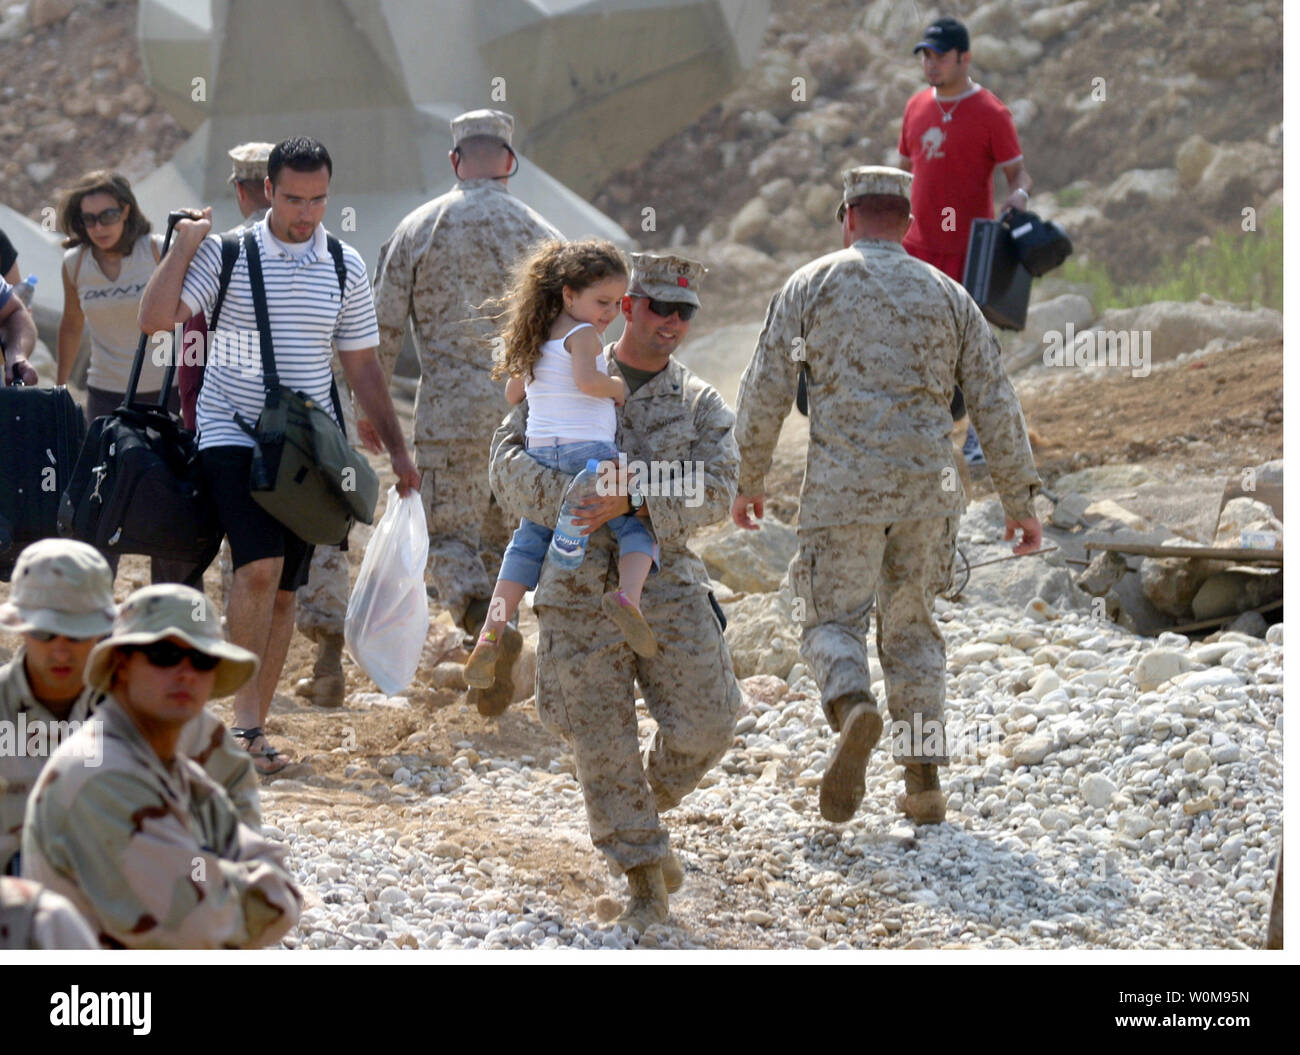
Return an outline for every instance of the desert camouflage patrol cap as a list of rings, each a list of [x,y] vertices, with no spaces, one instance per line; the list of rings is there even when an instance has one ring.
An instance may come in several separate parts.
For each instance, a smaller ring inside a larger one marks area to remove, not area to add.
[[[503,141],[507,147],[511,146],[514,121],[512,115],[503,111],[492,109],[480,109],[463,113],[452,119],[450,125],[454,148],[458,147],[464,139],[480,136],[489,136]]]
[[[901,197],[910,203],[911,174],[900,169],[886,166],[861,166],[843,171],[843,196],[836,212],[836,221],[842,221],[848,205],[855,200],[866,195],[889,195]]]
[[[66,539],[44,539],[30,544],[19,555],[12,574],[10,600],[0,606],[0,624],[16,633],[40,631],[78,638],[96,637],[109,633],[116,610],[113,598],[113,575],[104,557],[87,543]]]
[[[666,254],[634,253],[629,255],[632,266],[628,291],[632,295],[639,294],[661,300],[701,306],[698,292],[700,281],[708,271],[702,264],[677,255]]]
[[[232,161],[232,171],[228,183],[247,180],[263,180],[267,177],[269,156],[275,144],[267,142],[249,142],[238,145],[227,152]]]
[[[172,636],[196,650],[220,658],[211,696],[216,698],[232,694],[257,672],[259,661],[254,653],[226,641],[221,628],[221,616],[210,600],[197,590],[180,584],[158,584],[137,590],[121,606],[109,637],[98,643],[88,657],[85,678],[90,687],[103,691],[110,688],[116,651],[126,645],[147,645]]]

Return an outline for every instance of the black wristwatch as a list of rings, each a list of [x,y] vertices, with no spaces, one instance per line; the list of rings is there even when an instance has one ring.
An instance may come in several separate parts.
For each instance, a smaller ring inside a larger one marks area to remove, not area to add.
[[[644,506],[645,500],[644,496],[634,487],[629,487],[627,495],[631,512],[633,516]]]

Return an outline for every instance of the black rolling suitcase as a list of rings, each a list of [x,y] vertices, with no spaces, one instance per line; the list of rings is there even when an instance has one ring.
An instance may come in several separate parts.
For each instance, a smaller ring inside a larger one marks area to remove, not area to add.
[[[168,363],[158,405],[137,403],[136,390],[149,338],[142,334],[123,403],[113,412],[93,421],[59,506],[58,523],[60,534],[87,542],[108,555],[137,554],[193,565],[188,582],[197,580],[219,550],[222,532],[202,477],[195,438],[165,405],[176,372],[176,356]],[[170,215],[166,241],[170,238],[178,214]]]
[[[1001,220],[975,219],[972,224],[963,279],[963,284],[988,320],[999,327],[1019,331],[1025,328],[1032,277],[1021,262],[1009,229]]]
[[[43,388],[16,386],[0,388],[0,580],[9,581],[17,555],[28,543],[58,535],[57,518],[61,493],[68,484],[86,433],[84,415],[65,387]]]

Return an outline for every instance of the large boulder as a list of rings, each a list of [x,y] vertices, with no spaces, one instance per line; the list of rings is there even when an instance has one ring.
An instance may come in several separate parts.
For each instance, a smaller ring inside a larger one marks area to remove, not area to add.
[[[1075,587],[1061,550],[1042,555],[1031,555],[998,561],[972,570],[970,580],[961,595],[965,603],[993,605],[1020,611],[1038,598],[1055,609],[1089,610],[1089,600]],[[1012,557],[1010,545],[1003,541],[1005,520],[1000,500],[989,498],[969,506],[961,522],[958,545],[972,565],[997,558]]]
[[[762,197],[755,197],[745,204],[732,219],[729,233],[732,240],[739,243],[752,245],[762,248],[768,247],[767,235],[773,223],[773,218],[768,206]]]
[[[761,53],[756,63],[745,75],[741,83],[722,103],[725,115],[747,109],[767,111],[782,119],[807,106],[807,101],[816,98],[820,84],[807,65],[780,51],[771,50]]]
[[[1210,575],[1201,585],[1190,603],[1195,619],[1202,620],[1223,617],[1260,607],[1282,597],[1282,574],[1280,569],[1251,569],[1238,567]]]
[[[1283,523],[1274,516],[1270,507],[1261,502],[1240,495],[1227,502],[1220,514],[1214,542],[1215,546],[1241,548],[1244,534],[1255,532],[1265,532],[1275,535],[1280,544],[1283,533]]]
[[[800,625],[793,617],[790,596],[782,591],[749,595],[724,606],[728,620],[726,638],[736,676],[742,679],[763,673],[785,680],[799,658],[798,651],[801,636]]]
[[[1043,46],[1035,40],[1018,35],[1001,38],[989,35],[973,37],[970,48],[980,67],[1000,73],[1012,73],[1022,70],[1041,57]]]
[[[1192,193],[1205,207],[1226,210],[1238,218],[1243,205],[1259,207],[1262,199],[1282,184],[1282,164],[1281,151],[1261,143],[1247,141],[1220,145],[1204,167]]]
[[[1181,194],[1178,170],[1171,168],[1154,169],[1134,169],[1125,172],[1115,179],[1103,194],[1102,207],[1105,214],[1112,219],[1120,219],[1132,215],[1134,211],[1152,204],[1164,204],[1176,200]]]
[[[1035,11],[1025,20],[1023,28],[1028,35],[1039,42],[1046,42],[1075,27],[1091,10],[1092,4],[1086,0],[1074,0],[1074,2]]]
[[[1179,619],[1191,619],[1193,615],[1192,601],[1208,577],[1227,568],[1227,562],[1173,557],[1146,557],[1138,570],[1143,593],[1151,605],[1159,611]],[[1166,540],[1162,544],[1168,546],[1199,547],[1204,543],[1174,537]]]
[[[779,589],[790,561],[798,548],[796,530],[769,516],[764,519],[760,531],[748,531],[729,524],[696,537],[693,547],[704,562],[712,577],[738,593],[767,593]]]
[[[1059,340],[1064,341],[1068,326],[1076,333],[1089,326],[1096,317],[1095,309],[1087,297],[1077,293],[1066,293],[1031,305],[1027,313],[1026,324],[1007,354],[1008,369],[1012,370],[1042,362],[1046,337],[1050,334],[1059,335]]]
[[[1268,308],[1243,309],[1226,301],[1193,302],[1159,301],[1132,308],[1107,310],[1097,319],[1092,329],[1101,333],[1130,332],[1150,332],[1151,360],[1156,363],[1174,359],[1179,353],[1197,351],[1217,338],[1234,341],[1250,338],[1281,340],[1283,332],[1281,312]]]
[[[1198,133],[1191,136],[1180,145],[1175,156],[1175,165],[1181,185],[1188,190],[1195,188],[1199,182],[1206,168],[1215,157],[1217,148]]]
[[[1094,494],[1112,491],[1124,491],[1158,481],[1154,474],[1140,464],[1119,463],[1085,468],[1059,477],[1053,486],[1059,492],[1075,491],[1084,494]]]

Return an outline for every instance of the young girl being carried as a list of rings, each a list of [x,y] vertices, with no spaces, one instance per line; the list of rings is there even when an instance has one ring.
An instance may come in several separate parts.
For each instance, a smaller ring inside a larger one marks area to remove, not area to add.
[[[628,392],[622,378],[609,375],[599,337],[618,314],[628,279],[627,263],[617,247],[603,240],[542,243],[518,268],[507,302],[504,358],[495,368],[494,377],[508,376],[506,399],[513,405],[527,397],[529,408],[526,437],[529,455],[543,465],[573,475],[584,469],[588,460],[617,461],[615,406],[623,403]],[[551,529],[523,518],[507,547],[486,620],[464,670],[468,684],[479,689],[492,685],[500,632],[514,615],[525,593],[536,586],[552,534]],[[641,590],[658,557],[658,548],[644,519],[625,514],[607,522],[619,543],[619,589],[605,594],[601,603],[636,653],[648,657],[658,653],[654,635],[640,611]]]

